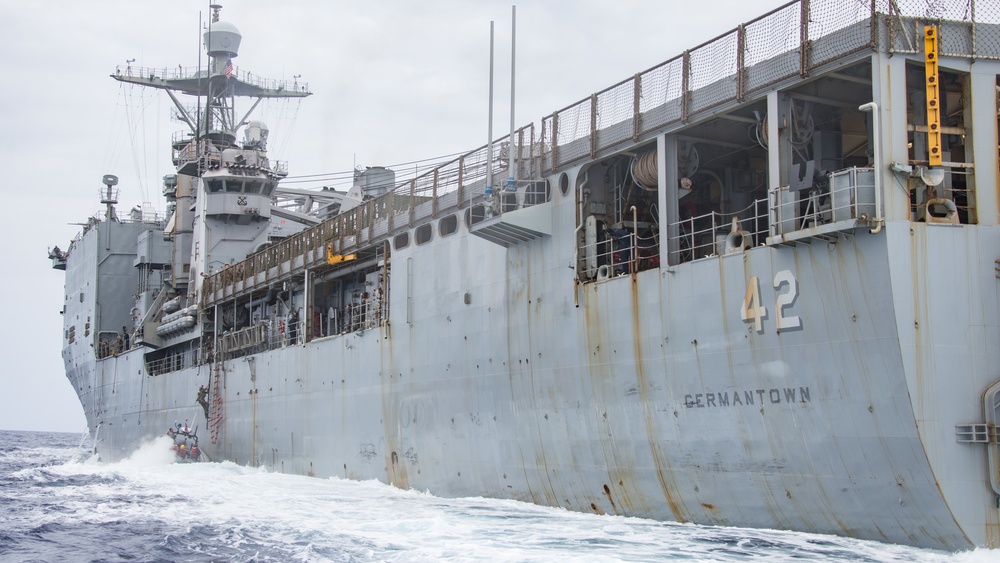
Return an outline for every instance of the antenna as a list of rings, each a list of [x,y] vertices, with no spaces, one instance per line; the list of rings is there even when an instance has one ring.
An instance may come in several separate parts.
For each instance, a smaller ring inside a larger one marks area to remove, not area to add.
[[[492,189],[493,175],[492,171],[493,165],[493,93],[494,89],[493,85],[494,63],[494,22],[490,21],[490,53],[489,76],[489,101],[488,124],[486,184],[485,189],[485,195],[488,202],[492,199]]]
[[[112,188],[118,184],[118,177],[111,174],[107,174],[102,177],[102,182],[106,187],[106,191],[102,191],[102,196],[101,203],[106,205],[106,219],[111,220],[116,220],[114,205],[118,203],[118,197],[119,191]]]
[[[510,121],[510,133],[509,156],[507,190],[512,190],[516,189],[515,182],[515,80],[515,54],[516,32],[516,6],[512,6],[512,33],[511,56],[511,80]]]

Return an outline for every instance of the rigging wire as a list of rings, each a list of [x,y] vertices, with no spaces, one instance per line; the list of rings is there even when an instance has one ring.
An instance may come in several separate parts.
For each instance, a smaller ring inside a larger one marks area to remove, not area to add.
[[[458,157],[468,153],[468,150],[434,157],[386,165],[385,167],[392,169],[397,172],[397,178],[409,178],[418,176],[422,173],[431,170]],[[353,182],[355,170],[289,176],[282,180],[282,184],[301,183],[315,183],[329,181],[342,181],[347,185]],[[425,163],[429,163],[424,166],[407,170],[404,168],[414,164],[419,165]]]
[[[124,106],[132,158],[136,179],[143,201],[149,201],[145,178],[145,174],[148,168],[145,139],[146,111],[149,106],[158,100],[158,96],[146,97],[144,88],[139,89],[138,104],[134,103],[136,98],[132,95],[134,86],[123,84],[121,86],[125,91],[126,102]]]
[[[120,130],[121,124],[118,119],[124,93],[123,89],[119,86],[119,92],[114,104],[114,110],[112,113],[112,121],[109,128],[108,136],[103,164],[102,172],[112,169],[117,161],[117,146],[113,146],[112,140],[120,138],[121,131]]]
[[[150,166],[145,142],[147,111],[155,102],[158,116],[162,99],[154,93],[152,97],[145,96],[145,88],[141,88],[137,96],[134,92],[134,85],[122,83],[119,89],[119,99],[113,125],[126,128],[137,182],[144,202],[149,202],[146,174]],[[419,176],[470,152],[463,151],[432,157],[391,164],[384,166],[395,171],[397,184]],[[282,185],[297,184],[313,185],[320,184],[324,187],[351,187],[357,170],[351,170],[288,176],[281,181]],[[275,153],[280,155],[287,147],[291,136],[290,131],[295,125],[302,99],[280,101],[277,108],[272,105],[269,112],[265,105],[265,113],[270,113],[278,124],[288,124],[288,127],[280,127],[284,133],[278,136],[281,142]],[[116,135],[112,126],[106,150],[105,162],[117,161],[117,151],[113,149],[112,139],[121,137],[121,131]],[[161,126],[158,120],[155,126],[158,146]],[[118,121],[118,110],[124,114],[124,122]]]

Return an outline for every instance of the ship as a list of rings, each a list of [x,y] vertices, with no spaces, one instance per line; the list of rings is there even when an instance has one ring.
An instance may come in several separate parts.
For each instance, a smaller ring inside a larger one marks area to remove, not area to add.
[[[786,529],[949,550],[1000,546],[1000,167],[999,163],[1000,19],[995,4],[963,0],[933,2],[796,0],[407,180],[388,167],[357,168],[350,190],[286,188],[287,165],[268,156],[268,125],[249,118],[258,103],[273,98],[307,98],[308,85],[263,79],[233,65],[243,35],[215,11],[203,34],[208,66],[194,70],[116,69],[113,80],[165,91],[188,129],[171,140],[174,173],[163,178],[167,214],[118,213],[119,179],[109,173],[98,188],[103,206],[68,247],[48,252],[54,268],[65,272],[63,359],[101,459],[116,461],[178,424],[201,428],[201,456],[285,473],[381,482],[443,496],[512,499],[575,511],[707,525]]]

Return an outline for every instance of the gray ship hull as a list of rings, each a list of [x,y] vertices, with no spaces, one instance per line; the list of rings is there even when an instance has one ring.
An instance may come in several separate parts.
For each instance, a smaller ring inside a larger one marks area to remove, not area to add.
[[[888,224],[882,237],[862,233],[831,243],[760,249],[612,279],[585,289],[576,308],[563,269],[541,263],[544,251],[506,257],[510,275],[483,276],[476,285],[455,271],[416,271],[414,276],[436,277],[435,297],[416,295],[413,322],[391,322],[381,329],[317,340],[224,362],[220,374],[225,402],[224,418],[215,442],[202,441],[209,456],[291,473],[383,481],[447,496],[486,495],[578,510],[709,524],[805,530],[938,548],[986,543],[974,530],[997,530],[984,495],[949,504],[972,482],[988,482],[984,452],[954,441],[954,428],[941,420],[978,418],[975,399],[991,381],[981,366],[997,365],[996,334],[996,303],[974,303],[962,296],[988,294],[996,276],[951,248],[997,248],[1000,232],[904,224]],[[179,420],[209,429],[193,390],[209,382],[211,365],[155,377],[125,377],[143,371],[142,354],[136,351],[98,362],[82,396],[104,459],[120,459]],[[751,274],[766,279],[790,269],[802,289],[795,303],[802,329],[758,334],[738,318],[739,303]],[[945,270],[969,272],[967,293],[955,288],[951,279],[918,274],[924,262],[940,263]],[[474,263],[490,253],[489,245],[473,238],[449,263]],[[980,326],[979,335],[952,334],[955,326]],[[962,405],[960,412],[941,412],[944,405]],[[474,294],[472,305],[462,303],[464,290]]]
[[[64,361],[103,460],[119,460],[182,421],[198,430],[202,452],[210,458],[317,477],[371,479],[441,495],[509,498],[579,511],[713,525],[792,529],[951,550],[1000,545],[1000,174],[997,130],[1000,46],[966,39],[1000,34],[1000,24],[923,19],[865,9],[810,28],[830,7],[816,0],[791,4],[578,103],[512,135],[505,164],[486,146],[398,185],[387,168],[356,174],[353,195],[323,193],[340,212],[321,219],[268,206],[285,169],[267,161],[261,124],[239,145],[232,130],[204,135],[218,150],[201,154],[197,139],[174,146],[178,175],[165,185],[178,213],[168,224],[120,221],[112,213],[89,224],[68,252],[49,255],[66,276]],[[216,103],[226,110],[230,50],[213,54]],[[313,227],[271,239],[270,214],[309,219]],[[760,31],[796,20],[796,50]],[[944,37],[941,70],[931,41],[918,46],[911,30]],[[731,77],[705,70],[716,52],[733,60]],[[117,79],[165,89],[170,83],[142,73]],[[519,182],[495,191],[490,179],[516,170]],[[119,326],[131,322],[133,341],[113,343]],[[263,98],[287,91],[239,82]],[[177,89],[202,84],[178,78]]]

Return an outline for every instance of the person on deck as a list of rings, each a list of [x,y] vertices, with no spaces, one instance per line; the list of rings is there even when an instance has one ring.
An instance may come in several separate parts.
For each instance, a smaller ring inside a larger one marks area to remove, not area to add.
[[[299,324],[298,314],[297,310],[293,310],[288,320],[289,341],[291,345],[297,344],[298,322]]]

